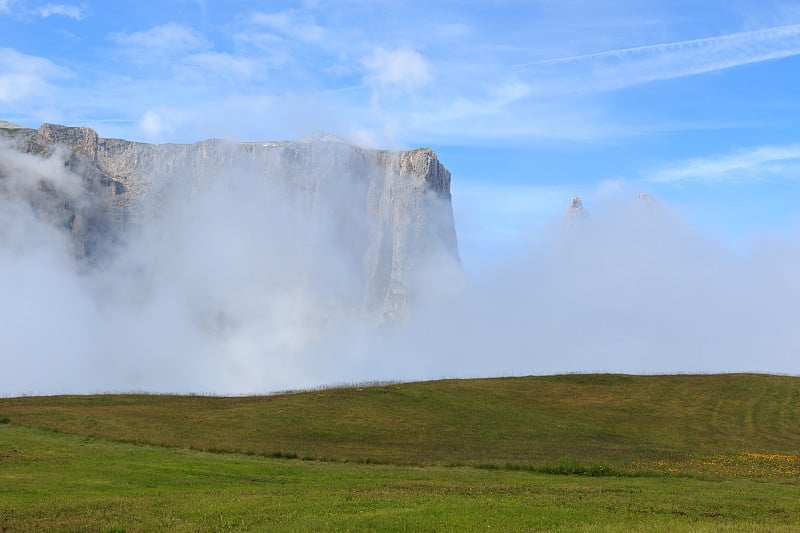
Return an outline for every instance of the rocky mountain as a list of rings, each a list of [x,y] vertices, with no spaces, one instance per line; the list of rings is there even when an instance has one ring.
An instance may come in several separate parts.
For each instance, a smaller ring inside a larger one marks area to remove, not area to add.
[[[77,255],[90,263],[101,259],[136,226],[157,215],[160,208],[169,208],[165,199],[176,194],[190,198],[194,192],[214,183],[234,182],[244,175],[265,185],[270,194],[280,196],[313,230],[301,231],[287,219],[286,233],[296,232],[297,246],[313,249],[317,245],[337,246],[348,263],[357,266],[362,280],[359,297],[364,308],[393,320],[402,314],[414,292],[409,287],[416,272],[431,258],[444,258],[457,264],[458,252],[450,198],[450,174],[430,148],[407,151],[371,150],[352,145],[330,135],[318,135],[299,142],[231,142],[213,139],[191,144],[153,144],[102,138],[91,128],[44,124],[36,130],[0,121],[0,139],[4,139],[0,152],[0,194],[23,196],[39,216],[70,234]],[[33,166],[47,167],[33,188],[12,187],[14,170],[22,158]],[[80,191],[69,193],[59,187],[50,175],[62,173],[80,180]]]
[[[571,200],[566,210],[565,219],[567,231],[574,231],[582,221],[589,219],[589,213],[584,207],[580,196],[576,195]]]

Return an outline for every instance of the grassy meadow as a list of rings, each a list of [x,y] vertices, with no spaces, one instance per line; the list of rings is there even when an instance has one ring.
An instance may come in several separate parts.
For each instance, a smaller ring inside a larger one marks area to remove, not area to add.
[[[397,531],[656,530],[730,531],[798,530],[800,523],[800,378],[756,375],[657,376],[571,375],[564,376],[461,380],[354,387],[257,397],[118,395],[0,398],[0,447],[0,531],[84,531],[393,530]]]

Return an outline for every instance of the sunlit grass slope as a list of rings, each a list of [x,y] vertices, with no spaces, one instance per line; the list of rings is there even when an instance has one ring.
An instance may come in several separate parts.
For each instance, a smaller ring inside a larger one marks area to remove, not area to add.
[[[636,477],[586,477],[472,468],[424,467],[299,461],[233,454],[220,454],[122,443],[22,427],[13,423],[0,425],[0,531],[128,532],[151,531],[457,531],[795,531],[800,519],[798,485],[742,479],[711,481],[678,476]]]
[[[562,471],[575,470],[632,474],[670,472],[711,476],[744,475],[793,479],[800,474],[800,378],[762,375],[638,376],[608,375],[568,375],[564,376],[458,380],[345,388],[259,397],[222,398],[198,396],[118,395],[0,398],[0,417],[9,417],[12,424],[57,430],[78,435],[189,449],[317,459],[416,465],[444,465],[461,464]]]

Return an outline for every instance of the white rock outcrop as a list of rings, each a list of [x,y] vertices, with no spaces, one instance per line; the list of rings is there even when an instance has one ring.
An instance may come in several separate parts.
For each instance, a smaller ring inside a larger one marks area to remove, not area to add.
[[[90,260],[110,244],[124,237],[129,228],[151,215],[147,211],[165,192],[187,191],[244,174],[269,184],[268,190],[280,195],[305,220],[336,226],[325,235],[342,235],[340,246],[349,260],[360,267],[363,280],[361,299],[363,306],[392,320],[402,315],[412,294],[409,285],[413,273],[431,258],[442,258],[458,264],[458,251],[450,197],[450,175],[432,150],[389,151],[360,148],[331,135],[315,135],[301,142],[232,142],[213,139],[192,144],[153,144],[102,138],[91,128],[45,124],[36,130],[0,121],[0,138],[15,151],[39,157],[60,157],[67,169],[81,177],[87,194],[80,200],[63,198],[41,186],[34,201],[45,205],[41,198],[51,198],[61,212],[52,221],[72,234],[78,254]],[[313,231],[300,237],[302,246],[315,246]],[[3,159],[0,151],[0,183],[3,179]]]

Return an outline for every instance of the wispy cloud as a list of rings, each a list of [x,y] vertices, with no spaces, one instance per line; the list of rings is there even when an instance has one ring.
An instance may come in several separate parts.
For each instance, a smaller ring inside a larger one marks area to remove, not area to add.
[[[404,47],[392,50],[376,47],[371,54],[362,60],[362,64],[366,71],[366,82],[385,88],[411,91],[427,84],[431,81],[431,68],[427,60],[418,52],[408,47]]]
[[[597,93],[609,92],[652,82],[724,70],[755,63],[800,55],[800,24],[730,34],[579,55],[566,55],[552,59],[508,66],[505,52],[484,48],[486,56],[479,64],[446,55],[436,46],[425,47],[425,57],[413,49],[377,48],[360,62],[365,71],[364,82],[379,94],[392,87],[394,97],[406,93],[412,98],[394,98],[380,109],[383,122],[390,116],[393,120],[390,129],[398,136],[418,136],[465,139],[474,136],[486,139],[561,139],[592,140],[664,128],[663,124],[638,120],[623,121],[596,103]],[[418,92],[425,98],[415,98]]]
[[[0,48],[0,103],[12,103],[23,102],[27,100],[44,96],[53,92],[50,84],[52,80],[67,78],[70,74],[69,70],[59,66],[44,58],[25,54],[9,48]]]
[[[257,9],[230,5],[215,11],[215,28],[188,6],[199,1],[165,2],[162,20],[171,22],[155,26],[134,18],[104,26],[112,48],[97,54],[98,47],[72,47],[86,57],[71,63],[88,86],[74,92],[70,108],[103,108],[91,114],[99,117],[122,108],[133,125],[147,110],[161,107],[182,108],[192,117],[195,109],[207,110],[209,102],[246,101],[257,95],[315,98],[320,118],[308,127],[353,132],[382,146],[454,142],[479,145],[514,142],[598,142],[657,132],[684,130],[700,122],[718,130],[721,120],[738,125],[756,116],[732,113],[721,116],[712,108],[674,117],[668,105],[653,105],[654,93],[635,101],[613,90],[800,54],[800,24],[709,37],[716,27],[751,28],[773,23],[772,19],[746,25],[730,14],[714,15],[713,24],[683,24],[679,9],[648,6],[632,9],[617,2],[602,7],[589,2],[545,2],[547,9],[475,4],[462,9],[446,5],[433,6],[422,19],[406,23],[423,5],[416,2],[357,7],[351,2],[324,5],[304,1],[293,8]],[[83,17],[95,6],[91,0],[0,0],[0,8],[27,25],[51,25],[69,13],[67,6],[89,6],[89,11],[71,13]],[[219,136],[233,119],[222,113],[218,122],[204,121],[201,136]],[[765,88],[770,81],[762,78],[794,65],[785,60],[773,66],[775,72],[753,71]],[[86,44],[97,40],[87,25],[81,35]],[[71,35],[63,34],[47,48],[54,51]],[[96,91],[97,84],[113,79],[117,85]],[[756,117],[765,124],[776,120],[775,113]],[[721,72],[715,84],[726,84]],[[784,24],[800,20],[786,16]],[[793,96],[781,95],[793,106]]]
[[[552,71],[551,75],[566,77],[575,90],[611,90],[654,81],[700,74],[766,61],[800,55],[800,24],[797,24],[711,37],[620,49],[544,60],[515,65],[518,70]]]
[[[129,33],[114,33],[109,37],[116,43],[126,48],[127,52],[142,59],[154,56],[167,57],[210,48],[211,44],[201,33],[188,26],[173,23],[157,26],[146,30]]]
[[[81,6],[62,4],[47,4],[46,6],[36,9],[36,13],[43,18],[47,18],[51,16],[62,16],[78,20],[82,20],[86,15],[86,7],[82,5]]]
[[[193,69],[195,75],[200,76],[212,75],[234,81],[247,81],[256,76],[263,68],[261,62],[254,58],[219,52],[206,52],[188,55],[183,62],[184,74]]]
[[[326,30],[309,17],[304,17],[293,11],[283,11],[285,12],[265,13],[255,13],[250,15],[249,20],[251,23],[269,28],[286,37],[306,42],[318,42],[325,38],[326,34]]]
[[[763,179],[777,177],[800,179],[800,143],[775,146],[763,146],[741,150],[734,153],[703,158],[696,158],[650,173],[647,179],[654,182],[673,183],[689,181],[714,182],[749,179]]]

